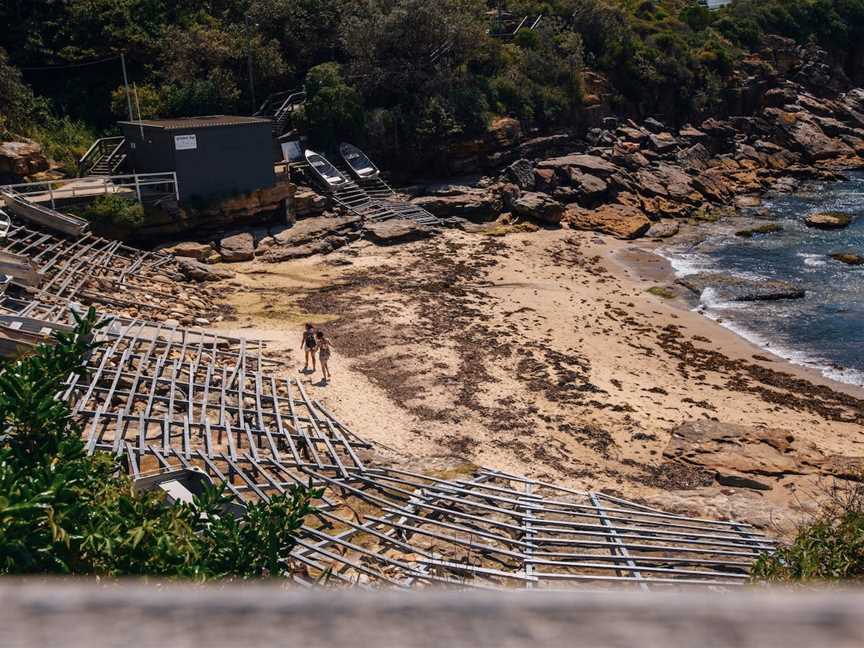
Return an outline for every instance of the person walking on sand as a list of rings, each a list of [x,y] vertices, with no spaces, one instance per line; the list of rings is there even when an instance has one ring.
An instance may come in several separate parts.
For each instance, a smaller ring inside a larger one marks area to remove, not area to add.
[[[303,371],[304,373],[308,372],[310,357],[312,362],[312,373],[316,372],[316,356],[317,344],[314,326],[310,323],[306,323],[301,345],[301,349],[305,350],[305,365]]]
[[[329,368],[329,361],[332,348],[332,344],[329,339],[323,331],[319,331],[316,333],[317,341],[317,345],[319,349],[319,356],[323,377],[323,382],[327,382],[330,380],[331,376]]]

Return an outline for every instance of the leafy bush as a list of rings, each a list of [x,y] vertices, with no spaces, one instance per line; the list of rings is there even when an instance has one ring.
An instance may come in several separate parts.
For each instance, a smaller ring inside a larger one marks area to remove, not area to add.
[[[60,164],[66,176],[77,176],[78,162],[87,151],[97,137],[96,133],[82,121],[74,120],[69,117],[57,117],[52,114],[44,101],[37,101],[38,118],[34,123],[25,133],[42,144],[45,155],[49,158]]]
[[[106,454],[88,457],[79,427],[72,422],[68,406],[56,397],[70,374],[86,374],[84,359],[93,348],[92,334],[101,327],[93,308],[83,317],[76,316],[77,325],[72,333],[56,333],[52,344],[42,344],[33,355],[5,366],[0,374],[0,428],[5,432],[0,441],[0,574],[61,574],[110,576],[149,576],[197,579],[240,579],[286,575],[289,568],[286,559],[295,542],[295,536],[320,492],[298,487],[265,503],[250,504],[243,521],[222,514],[222,506],[231,499],[222,487],[209,489],[191,504],[167,505],[160,494],[135,495],[130,479],[120,473],[114,459]]]
[[[133,229],[141,226],[144,222],[145,213],[141,204],[116,194],[109,194],[95,198],[83,212],[82,216],[97,227],[104,227],[111,226],[123,229]]]
[[[761,557],[753,568],[753,579],[759,581],[832,581],[864,579],[864,486],[860,483],[850,487],[835,487],[829,495],[827,504],[814,519],[799,529],[796,538],[790,544],[781,546],[774,553]]]

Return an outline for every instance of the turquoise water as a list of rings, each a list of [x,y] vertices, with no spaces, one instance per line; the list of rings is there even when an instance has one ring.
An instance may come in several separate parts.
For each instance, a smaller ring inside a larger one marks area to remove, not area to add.
[[[849,266],[828,257],[831,252],[852,251],[864,256],[864,173],[856,172],[845,182],[803,186],[800,193],[771,197],[761,207],[737,222],[718,226],[706,239],[696,244],[673,246],[663,252],[679,274],[707,271],[720,271],[755,279],[761,278],[782,279],[802,286],[807,292],[805,299],[756,303],[725,303],[715,298],[710,289],[703,294],[699,308],[707,315],[752,341],[796,363],[817,367],[828,377],[864,386],[864,266]],[[839,231],[821,231],[806,227],[803,221],[808,213],[835,209],[857,217],[849,228]],[[783,226],[783,231],[746,240],[733,235],[741,226],[774,221]]]

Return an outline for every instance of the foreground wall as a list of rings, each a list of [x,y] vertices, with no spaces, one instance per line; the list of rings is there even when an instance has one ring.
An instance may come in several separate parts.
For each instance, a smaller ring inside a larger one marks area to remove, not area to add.
[[[677,594],[595,593],[488,594],[447,592],[368,594],[360,592],[286,591],[274,586],[208,588],[146,586],[134,583],[104,586],[56,582],[21,582],[0,580],[0,646],[11,648],[42,646],[86,647],[133,646],[137,648],[203,646],[210,648],[250,646],[357,646],[362,648],[539,647],[583,646],[661,648],[676,646],[787,648],[864,647],[864,592],[698,592]]]

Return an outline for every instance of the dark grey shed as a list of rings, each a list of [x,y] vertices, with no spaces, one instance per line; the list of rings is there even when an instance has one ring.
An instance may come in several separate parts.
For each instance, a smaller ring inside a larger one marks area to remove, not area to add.
[[[274,185],[275,181],[272,121],[266,118],[222,115],[216,116],[158,119],[118,123],[127,141],[128,163],[136,173],[176,171],[181,203],[193,200],[211,200],[246,193]]]

